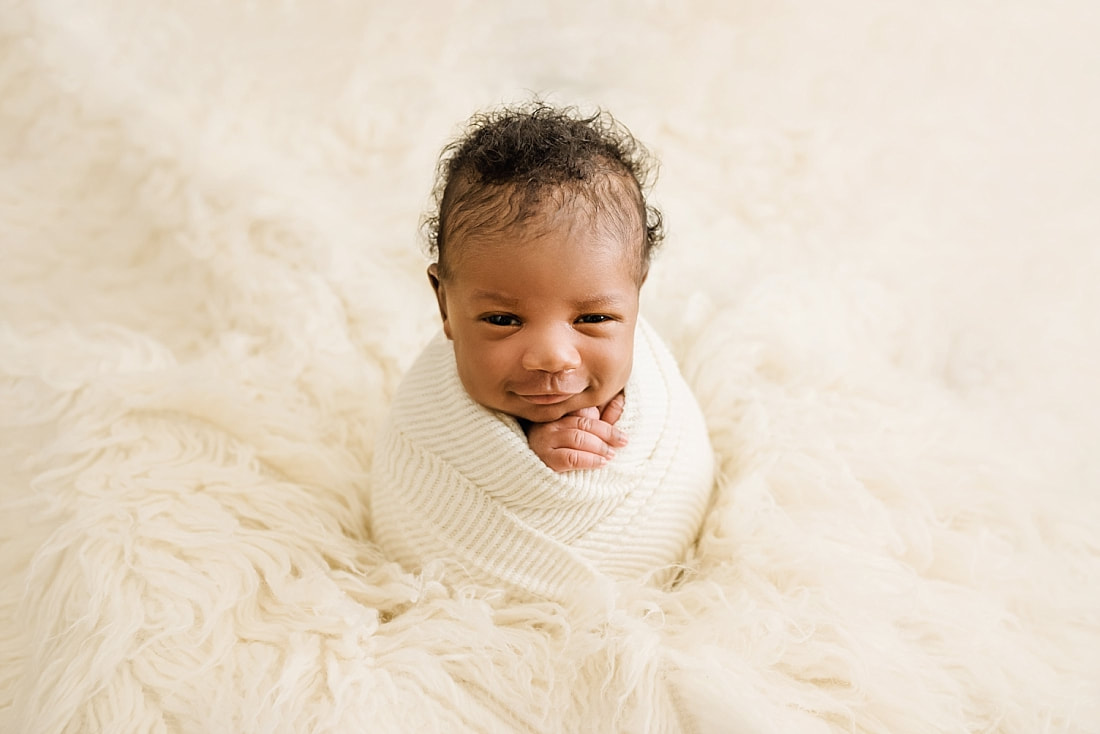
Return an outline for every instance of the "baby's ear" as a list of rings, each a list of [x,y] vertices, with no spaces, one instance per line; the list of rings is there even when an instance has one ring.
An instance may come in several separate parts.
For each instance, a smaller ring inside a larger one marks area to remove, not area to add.
[[[447,313],[447,309],[445,293],[445,287],[441,280],[439,275],[438,264],[434,263],[428,267],[427,273],[430,283],[435,293],[444,331],[448,339],[452,339]]]

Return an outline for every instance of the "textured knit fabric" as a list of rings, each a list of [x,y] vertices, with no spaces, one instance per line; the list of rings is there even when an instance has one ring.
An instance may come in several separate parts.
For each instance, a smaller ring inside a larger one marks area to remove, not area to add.
[[[636,332],[634,366],[625,391],[625,409],[617,424],[629,437],[629,442],[605,468],[558,473],[548,468],[529,447],[523,429],[513,417],[487,409],[471,400],[458,379],[452,344],[441,334],[425,349],[398,388],[388,427],[380,439],[376,456],[371,509],[373,536],[388,556],[412,570],[438,558],[455,564],[456,571],[478,582],[523,590],[539,597],[562,600],[579,590],[592,590],[616,579],[641,578],[655,571],[667,570],[683,559],[699,528],[713,483],[713,456],[702,415],[674,360],[651,327],[641,320]]]

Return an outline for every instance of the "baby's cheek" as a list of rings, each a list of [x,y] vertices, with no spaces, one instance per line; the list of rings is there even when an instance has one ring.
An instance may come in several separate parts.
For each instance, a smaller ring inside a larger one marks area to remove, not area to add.
[[[631,374],[633,352],[631,348],[622,345],[612,354],[607,355],[605,366],[606,383],[600,387],[612,397],[624,388]]]
[[[601,412],[606,406],[625,386],[625,380],[621,379],[620,374],[614,375],[605,375],[598,388],[592,391],[588,401],[592,407],[598,408]]]
[[[497,345],[485,348],[479,357],[482,369],[487,379],[491,379],[498,385],[502,385],[510,381],[515,375],[521,371],[521,356],[513,350]]]

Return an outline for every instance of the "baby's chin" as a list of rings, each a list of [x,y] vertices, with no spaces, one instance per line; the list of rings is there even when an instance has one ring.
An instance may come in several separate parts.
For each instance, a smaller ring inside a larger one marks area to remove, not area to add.
[[[610,397],[603,399],[598,395],[585,392],[574,396],[563,402],[549,405],[539,405],[527,404],[521,399],[517,399],[502,411],[522,420],[532,423],[547,423],[555,421],[573,412],[593,407],[600,408],[609,401]]]
[[[513,411],[506,411],[515,418],[532,423],[549,423],[558,420],[568,414],[589,406],[582,406],[565,408],[556,405],[552,406],[532,406]]]

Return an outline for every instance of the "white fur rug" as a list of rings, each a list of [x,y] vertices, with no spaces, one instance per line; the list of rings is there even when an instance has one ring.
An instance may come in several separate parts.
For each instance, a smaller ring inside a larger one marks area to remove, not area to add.
[[[1100,290],[1099,15],[1094,2],[710,2],[250,3],[39,0],[0,7],[0,732],[650,732],[670,709],[698,732],[1100,732]],[[447,588],[433,567],[414,577],[385,562],[367,536],[364,504],[373,440],[400,375],[437,327],[416,230],[438,150],[473,109],[529,95],[609,107],[664,160],[656,198],[665,208],[671,236],[644,293],[645,311],[673,348],[704,407],[723,475],[688,582],[675,592],[625,588],[613,609],[514,604],[488,590]]]

